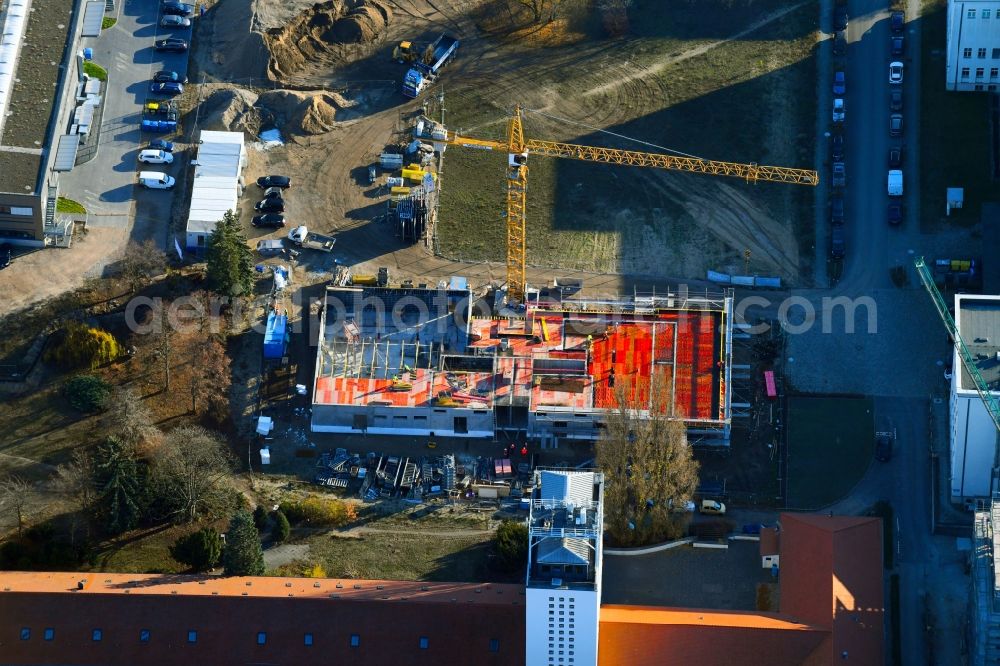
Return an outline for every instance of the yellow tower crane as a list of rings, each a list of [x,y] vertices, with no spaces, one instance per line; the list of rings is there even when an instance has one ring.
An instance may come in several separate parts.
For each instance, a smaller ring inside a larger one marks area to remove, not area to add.
[[[690,157],[588,146],[524,138],[522,108],[517,106],[507,124],[507,142],[472,138],[448,132],[430,137],[434,142],[471,148],[504,151],[508,153],[506,207],[507,211],[506,260],[507,294],[510,301],[523,302],[526,288],[526,222],[527,156],[533,154],[611,164],[638,166],[742,178],[749,182],[764,181],[816,186],[819,181],[817,172],[812,170],[717,161]]]

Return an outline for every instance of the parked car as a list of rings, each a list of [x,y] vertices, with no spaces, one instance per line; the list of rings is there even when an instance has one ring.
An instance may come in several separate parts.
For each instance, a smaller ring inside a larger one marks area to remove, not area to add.
[[[176,105],[171,101],[149,101],[143,107],[143,114],[148,117],[164,116],[170,120],[176,120],[178,112]]]
[[[845,220],[844,209],[844,199],[839,193],[831,198],[831,223],[834,225],[843,225]]]
[[[175,183],[175,179],[162,172],[141,171],[138,176],[138,181],[141,186],[150,189],[171,189]]]
[[[271,187],[277,187],[285,189],[290,187],[291,181],[289,177],[277,175],[269,175],[257,178],[257,185],[262,189],[267,189]]]
[[[172,142],[166,140],[160,139],[153,139],[147,148],[161,150],[168,152],[173,152],[174,146]]]
[[[833,187],[846,187],[846,168],[844,162],[834,162],[832,165],[832,183]]]
[[[893,226],[896,226],[901,224],[904,218],[905,212],[904,205],[899,202],[891,202],[888,206],[887,217],[888,223]]]
[[[882,462],[887,462],[891,460],[893,449],[893,439],[889,433],[878,433],[876,438],[875,455],[875,460]]]
[[[895,85],[901,84],[903,80],[903,63],[899,61],[892,61],[889,66],[889,83]]]
[[[903,97],[902,90],[898,89],[894,89],[890,91],[890,111],[897,112],[902,111],[903,107]]]
[[[283,215],[275,213],[267,213],[254,216],[252,219],[252,226],[257,227],[281,228],[286,225],[285,218]]]
[[[844,226],[840,225],[835,225],[831,227],[831,235],[830,256],[834,259],[841,259],[846,255]]]
[[[266,199],[277,198],[281,198],[283,194],[282,188],[276,186],[268,188],[264,193],[262,198]]]
[[[903,116],[899,113],[894,113],[890,115],[889,128],[889,134],[893,137],[901,137],[903,133]]]
[[[837,6],[834,11],[834,29],[838,31],[846,30],[848,26],[848,14],[846,6]]]
[[[161,120],[143,119],[141,122],[141,131],[160,133],[168,133],[176,131],[177,127],[177,122],[173,120]]]
[[[182,94],[184,89],[183,84],[171,82],[163,82],[161,83],[151,83],[149,89],[152,94],[175,95]]]
[[[897,169],[902,167],[903,157],[903,146],[892,146],[889,151],[888,164],[889,168]]]
[[[161,19],[159,25],[165,28],[187,28],[191,26],[191,22],[190,19],[178,14],[165,14]]]
[[[376,168],[373,164],[368,167],[368,185],[374,185],[377,177],[377,173]]]
[[[173,0],[165,0],[161,6],[161,12],[166,15],[190,16],[193,15],[195,9],[194,5],[180,2]]]
[[[156,71],[153,77],[153,82],[169,82],[185,84],[188,82],[188,78],[175,71],[165,70]]]
[[[846,52],[846,34],[842,31],[836,31],[834,36],[833,47],[833,55],[844,55]]]
[[[844,157],[844,135],[840,133],[835,133],[831,135],[831,157],[833,161],[843,161]]]
[[[890,41],[891,47],[891,55],[895,57],[903,56],[905,49],[904,36],[893,36]]]
[[[0,244],[0,269],[3,269],[9,266],[12,260],[12,246],[8,243]]]
[[[677,502],[675,505],[674,499],[669,499],[668,506],[672,513],[694,513],[696,509],[696,504],[692,501],[688,501],[683,503]]]
[[[891,13],[890,20],[891,31],[895,35],[903,33],[905,17],[903,11],[895,11]]]
[[[155,41],[155,48],[157,51],[178,52],[185,52],[188,48],[188,44],[185,40],[177,38],[167,38]]]
[[[844,71],[835,71],[832,90],[835,95],[844,95],[846,92],[846,77]]]
[[[833,102],[832,119],[833,123],[840,123],[844,122],[845,116],[845,103],[843,98],[834,98]]]
[[[137,158],[139,162],[143,163],[160,164],[171,164],[173,161],[173,155],[170,153],[162,150],[144,149],[139,154]]]
[[[746,535],[759,535],[763,529],[768,526],[761,523],[753,523],[751,524],[746,524],[742,525],[741,532]]]
[[[724,515],[726,512],[726,507],[724,503],[714,500],[702,500],[700,506],[700,511],[702,514],[717,515]]]
[[[255,204],[255,210],[262,212],[266,212],[279,213],[284,212],[285,206],[285,201],[281,198],[269,198],[267,199],[263,199]]]

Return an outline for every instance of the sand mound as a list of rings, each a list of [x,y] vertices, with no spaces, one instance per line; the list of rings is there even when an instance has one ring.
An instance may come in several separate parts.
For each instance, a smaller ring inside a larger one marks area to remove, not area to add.
[[[337,123],[356,117],[356,112],[350,110],[356,103],[336,93],[324,92],[311,93],[286,90],[277,90],[264,93],[257,100],[257,104],[263,116],[269,117],[278,128],[285,134],[313,135],[328,132],[334,128]]]
[[[312,5],[283,27],[268,30],[267,41],[271,57],[267,68],[273,79],[279,80],[303,68],[308,62],[323,60],[339,45],[374,42],[384,33],[393,16],[392,9],[382,0],[361,0],[348,7],[343,0],[328,0]]]
[[[258,98],[255,93],[240,89],[220,89],[215,91],[203,101],[198,113],[198,124],[201,129],[231,131],[243,130],[255,134],[259,131],[262,120],[260,112],[255,106]]]

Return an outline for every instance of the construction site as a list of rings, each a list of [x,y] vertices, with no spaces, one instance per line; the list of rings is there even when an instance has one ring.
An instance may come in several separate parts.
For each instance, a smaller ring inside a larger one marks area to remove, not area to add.
[[[520,316],[476,316],[487,306],[464,286],[462,278],[436,288],[328,287],[320,321],[311,422],[313,432],[480,438],[517,442],[531,439],[547,449],[568,440],[595,441],[600,435],[609,411],[624,407],[642,412],[658,410],[685,422],[692,444],[728,446],[731,419],[730,370],[732,355],[732,295],[725,293],[641,295],[615,300],[559,299],[529,300]]]

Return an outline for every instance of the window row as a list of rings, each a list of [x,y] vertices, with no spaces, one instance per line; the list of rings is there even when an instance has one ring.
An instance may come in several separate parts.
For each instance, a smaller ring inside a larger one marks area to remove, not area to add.
[[[976,57],[979,59],[986,59],[987,55],[987,48],[976,48]],[[970,46],[963,48],[963,59],[971,59],[973,54],[973,50]],[[995,47],[990,50],[991,59],[1000,59],[1000,47]]]
[[[151,638],[151,631],[147,629],[140,629],[138,636],[139,643],[149,643]],[[55,628],[48,627],[43,630],[42,638],[46,641],[53,641],[55,637]],[[20,631],[20,640],[26,641],[31,639],[32,631],[31,627],[22,627]],[[99,628],[92,629],[91,637],[93,642],[100,642],[103,638],[103,630]],[[493,653],[499,652],[500,644],[499,639],[489,639],[488,650]],[[261,645],[267,645],[267,632],[261,631],[256,633],[256,644]],[[198,642],[198,632],[190,629],[187,633],[187,642],[192,645]],[[303,646],[314,646],[314,635],[310,633],[303,633]],[[351,647],[359,647],[361,639],[360,634],[350,634],[349,643]],[[420,636],[418,642],[418,649],[429,649],[429,636]]]
[[[987,20],[991,18],[991,9],[982,9],[979,14],[980,18]],[[968,19],[975,19],[977,15],[977,9],[968,9],[966,15]],[[995,15],[996,18],[1000,19],[1000,11],[997,11]]]
[[[990,68],[989,73],[989,79],[994,80],[1000,77],[1000,68]],[[961,79],[966,80],[970,78],[970,68],[962,68],[960,73]],[[985,68],[976,68],[975,73],[975,78],[978,80],[984,78]]]

